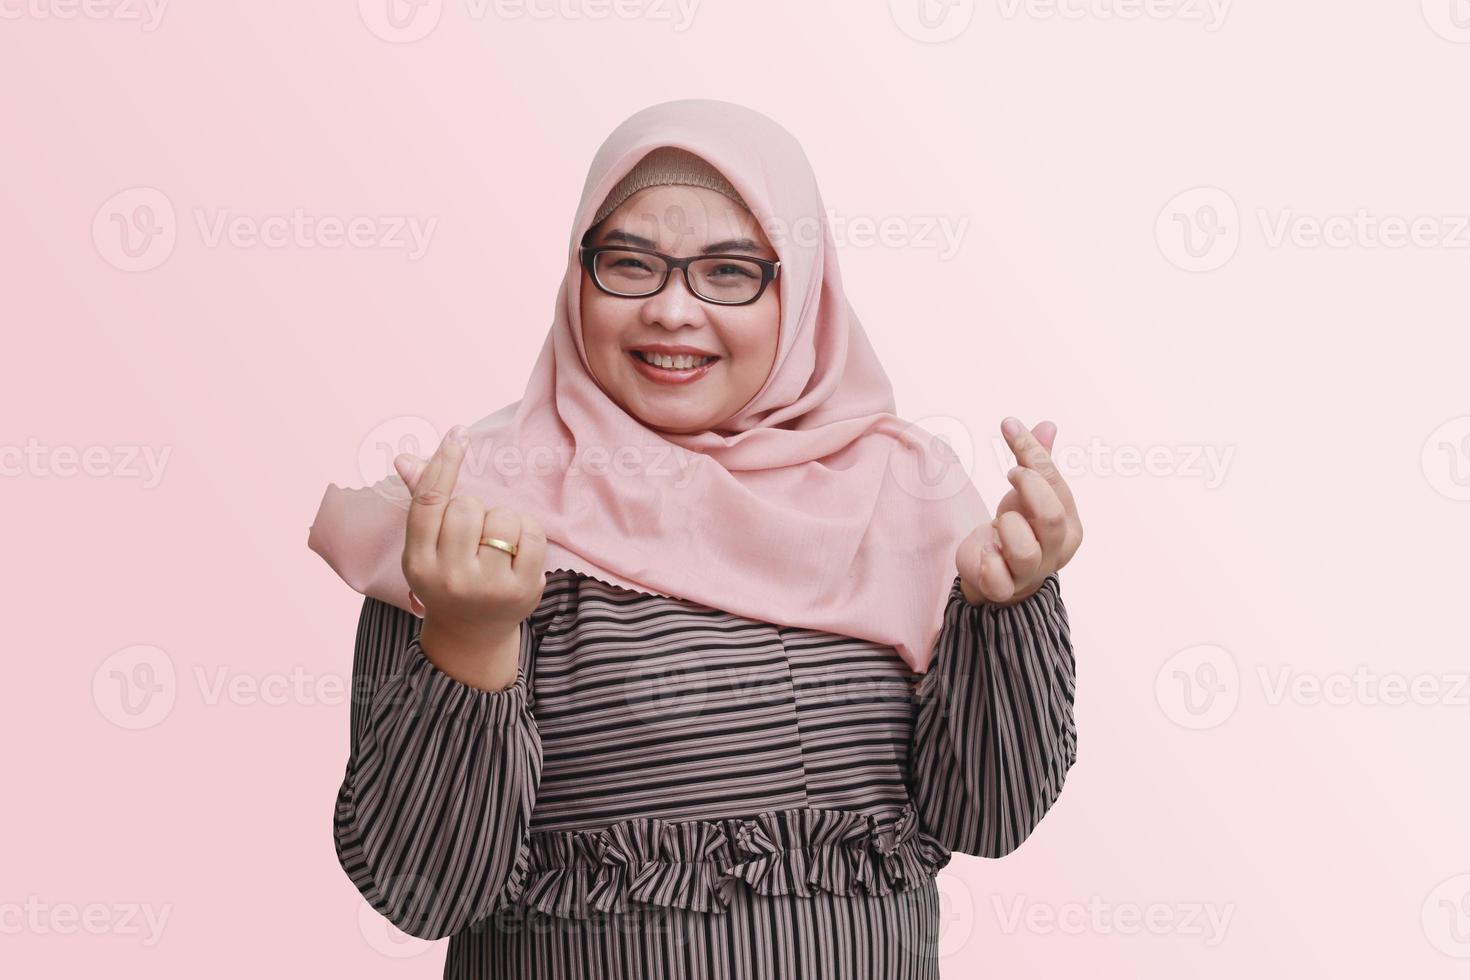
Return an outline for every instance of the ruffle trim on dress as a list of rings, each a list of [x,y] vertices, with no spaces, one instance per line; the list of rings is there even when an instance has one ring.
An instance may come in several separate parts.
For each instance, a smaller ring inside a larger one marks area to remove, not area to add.
[[[840,810],[807,808],[768,811],[752,817],[674,822],[652,817],[627,819],[597,831],[544,831],[529,837],[527,871],[515,897],[522,907],[565,918],[586,918],[598,913],[627,912],[651,905],[715,913],[725,912],[736,887],[747,887],[759,894],[809,897],[816,893],[884,896],[920,885],[948,863],[951,853],[920,827],[911,801],[894,817]]]

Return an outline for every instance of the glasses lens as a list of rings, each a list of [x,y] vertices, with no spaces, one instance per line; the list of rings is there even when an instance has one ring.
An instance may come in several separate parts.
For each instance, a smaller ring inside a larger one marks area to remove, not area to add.
[[[689,266],[690,278],[693,290],[702,297],[718,303],[739,303],[751,300],[760,291],[763,275],[761,266],[753,262],[727,258],[700,259]]]
[[[656,256],[631,251],[609,250],[596,255],[595,266],[597,280],[605,289],[621,295],[640,296],[655,292],[663,281],[667,270],[667,264]]]

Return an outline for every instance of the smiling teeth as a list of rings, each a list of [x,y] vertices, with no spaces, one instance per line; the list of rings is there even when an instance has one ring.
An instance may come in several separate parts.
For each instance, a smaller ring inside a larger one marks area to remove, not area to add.
[[[691,355],[659,355],[641,351],[635,351],[636,355],[646,362],[667,369],[685,369],[700,366],[713,360],[713,357],[698,357]]]

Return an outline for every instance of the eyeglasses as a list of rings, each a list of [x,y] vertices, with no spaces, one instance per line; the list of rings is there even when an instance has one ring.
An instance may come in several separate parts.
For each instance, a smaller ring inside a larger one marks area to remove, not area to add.
[[[671,269],[681,270],[690,293],[709,303],[730,306],[747,305],[757,301],[777,275],[780,262],[741,255],[719,254],[678,258],[652,250],[627,246],[584,246],[580,247],[581,261],[595,285],[602,291],[615,296],[637,298],[655,295],[666,286]]]

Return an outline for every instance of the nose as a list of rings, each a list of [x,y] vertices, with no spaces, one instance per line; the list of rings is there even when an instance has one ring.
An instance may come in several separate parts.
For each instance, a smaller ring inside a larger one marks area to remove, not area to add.
[[[676,329],[683,326],[702,324],[705,316],[704,303],[690,291],[683,275],[677,270],[671,270],[668,281],[660,292],[645,300],[641,311],[645,324],[659,325],[667,329]]]

